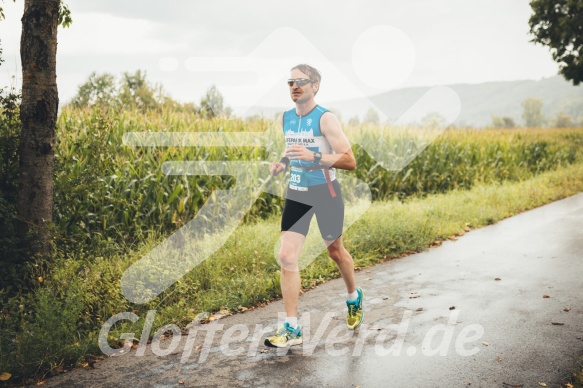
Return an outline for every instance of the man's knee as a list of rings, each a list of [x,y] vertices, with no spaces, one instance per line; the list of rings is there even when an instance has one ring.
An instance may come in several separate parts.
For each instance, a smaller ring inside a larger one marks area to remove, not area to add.
[[[281,249],[278,258],[280,266],[284,269],[291,271],[297,270],[298,266],[298,258],[296,254],[292,251],[284,249]]]
[[[345,250],[345,248],[341,245],[333,244],[328,247],[328,251],[330,258],[337,262],[342,260],[344,256],[343,254]]]

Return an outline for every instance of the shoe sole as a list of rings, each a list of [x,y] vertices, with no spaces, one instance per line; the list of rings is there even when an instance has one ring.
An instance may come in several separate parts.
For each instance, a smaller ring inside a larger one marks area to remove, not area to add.
[[[362,315],[360,322],[354,327],[353,328],[347,325],[348,329],[354,330],[358,328],[362,323],[362,322],[364,319],[364,312],[363,310]],[[364,292],[361,288],[361,305],[362,305],[364,298]]]
[[[301,338],[297,338],[288,342],[284,344],[275,344],[271,343],[267,338],[264,342],[264,345],[269,347],[278,348],[284,348],[296,345],[302,344],[303,340]]]

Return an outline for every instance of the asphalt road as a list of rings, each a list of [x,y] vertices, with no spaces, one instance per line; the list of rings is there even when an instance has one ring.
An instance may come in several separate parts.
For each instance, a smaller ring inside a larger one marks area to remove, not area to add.
[[[146,387],[225,386],[434,387],[540,387],[542,382],[549,387],[559,387],[575,366],[577,356],[583,354],[583,193],[471,232],[460,238],[425,252],[387,262],[357,273],[357,282],[364,290],[365,321],[355,333],[345,328],[344,282],[340,279],[330,281],[300,296],[300,320],[304,328],[304,344],[283,350],[263,347],[263,339],[276,325],[278,312],[284,310],[281,300],[265,307],[223,318],[210,324],[193,326],[188,334],[174,337],[176,348],[168,338],[157,347],[148,344],[142,357],[136,350],[95,363],[95,368],[78,369],[47,380],[45,386],[88,387],[135,386]]]

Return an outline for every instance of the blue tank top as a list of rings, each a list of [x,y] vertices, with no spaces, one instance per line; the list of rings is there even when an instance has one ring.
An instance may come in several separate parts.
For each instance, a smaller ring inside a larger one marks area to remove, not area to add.
[[[331,146],[321,132],[320,121],[323,114],[329,110],[317,105],[308,114],[301,116],[297,115],[295,108],[285,111],[283,115],[283,128],[287,149],[292,145],[301,145],[314,152],[320,152],[324,154],[330,154],[334,152]],[[307,191],[309,186],[319,185],[327,183],[324,170],[306,170],[300,167],[320,166],[318,163],[299,160],[291,160],[290,182],[289,188],[294,190],[303,191]],[[335,180],[335,169],[321,166],[328,170],[331,181]]]

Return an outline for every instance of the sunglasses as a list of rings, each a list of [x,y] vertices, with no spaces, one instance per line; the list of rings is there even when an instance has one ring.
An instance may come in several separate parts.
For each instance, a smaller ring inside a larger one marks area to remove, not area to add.
[[[309,83],[313,83],[316,82],[309,79],[302,78],[298,78],[296,79],[288,79],[287,83],[291,88],[294,84],[294,82],[297,86],[301,87]]]

